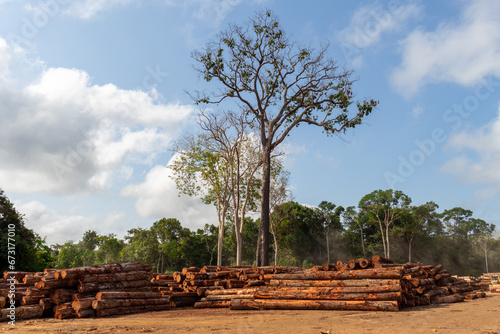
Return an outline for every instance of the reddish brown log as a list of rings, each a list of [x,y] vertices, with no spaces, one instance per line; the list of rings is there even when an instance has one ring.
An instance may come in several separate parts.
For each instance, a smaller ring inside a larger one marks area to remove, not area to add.
[[[313,301],[309,300],[269,300],[233,299],[231,302],[231,309],[238,310],[268,309],[297,310],[355,310],[378,311],[398,311],[399,309],[398,301],[331,301],[317,300]]]
[[[86,310],[82,310],[75,313],[76,318],[92,318],[96,316],[96,314],[95,310],[91,309],[84,309]]]
[[[170,298],[161,298],[137,299],[114,299],[94,300],[92,303],[92,308],[96,310],[112,308],[123,307],[130,307],[152,305],[160,305],[158,304],[166,305],[170,304]]]
[[[133,272],[115,273],[94,274],[88,275],[84,275],[80,277],[79,281],[81,284],[86,283],[103,283],[119,281],[130,281],[143,280],[149,278],[149,273],[145,271],[131,271]]]
[[[75,287],[78,285],[78,281],[73,279],[54,279],[52,280],[45,280],[47,281],[42,280],[36,283],[35,284],[35,285],[38,289],[43,290],[57,289],[62,288]]]
[[[73,300],[73,294],[75,294],[79,291],[71,289],[56,289],[51,292],[50,297],[49,297],[51,302],[55,304],[59,304],[69,302]]]
[[[187,275],[187,273],[194,272],[198,272],[202,269],[200,268],[194,267],[190,267],[188,268],[184,268],[182,269],[182,273],[183,275]]]
[[[42,308],[44,310],[52,310],[55,305],[56,304],[51,303],[49,298],[42,298],[41,300],[40,298],[39,304]]]
[[[323,280],[358,279],[400,279],[402,276],[402,269],[367,269],[363,270],[348,270],[341,272],[336,271],[322,272],[313,272],[305,274],[277,274],[263,275],[263,279],[268,280],[275,279],[288,280],[318,280],[325,279]]]
[[[268,283],[272,286],[295,287],[363,287],[386,286],[395,286],[400,287],[400,279],[358,279],[336,280],[279,280],[273,279]]]
[[[372,261],[374,262],[383,263],[387,263],[392,264],[393,262],[393,261],[387,258],[377,255],[373,255],[372,257]]]
[[[24,284],[34,285],[35,283],[40,281],[43,278],[40,276],[35,276],[31,274],[27,274],[29,275],[25,275],[22,280]]]
[[[369,267],[371,263],[371,261],[367,259],[361,258],[359,259],[356,260],[356,261],[358,264],[360,268],[365,269]]]
[[[232,294],[224,295],[213,295],[207,296],[203,299],[206,301],[229,301],[235,298],[242,299],[254,299],[255,297],[256,296],[252,293],[253,294],[244,294],[230,295]]]
[[[195,303],[194,306],[196,308],[229,308],[231,303],[231,301],[229,300],[227,301],[200,301]]]
[[[39,289],[35,287],[31,287],[31,288],[26,289],[25,294],[27,296],[34,296],[49,297],[49,296],[51,292],[50,290],[39,290]]]
[[[39,304],[40,299],[44,298],[42,297],[44,296],[23,296],[21,300],[21,305],[30,305]]]
[[[173,282],[173,275],[171,274],[160,274],[156,275],[155,279],[159,281],[166,280],[172,280]]]
[[[167,310],[171,308],[170,305],[145,305],[147,306],[131,307],[123,307],[108,309],[96,310],[96,317],[104,317],[118,315],[138,313],[156,311]]]
[[[142,265],[138,262],[134,261],[132,262],[112,263],[85,267],[81,267],[66,269],[61,270],[60,274],[63,279],[70,277],[77,277],[85,275],[108,273],[128,272],[133,271],[150,271],[151,267],[148,265]]]
[[[76,317],[76,313],[74,309],[69,307],[67,308],[61,308],[56,310],[55,313],[55,318],[60,319],[74,318]]]
[[[35,274],[32,272],[18,271],[19,272],[10,271],[4,271],[3,274],[3,278],[6,279],[15,279],[21,282],[25,275],[31,275]]]
[[[464,296],[457,294],[453,294],[455,295],[443,296],[437,296],[432,298],[432,303],[436,304],[443,303],[450,303],[461,302],[464,300]]]
[[[5,298],[7,297],[0,296],[0,309],[5,307],[7,299]]]
[[[77,312],[84,311],[82,310],[92,309],[92,302],[96,299],[87,298],[89,299],[82,299],[75,301],[72,302],[72,308]]]
[[[134,288],[141,287],[146,287],[150,285],[150,282],[147,280],[137,280],[135,281],[126,281],[107,283],[87,283],[78,285],[78,291],[81,293],[88,292],[92,292],[101,290],[112,289]]]
[[[291,291],[259,291],[255,292],[255,299],[288,299],[311,300],[374,300],[385,301],[394,300],[398,301],[402,300],[402,296],[401,292],[366,293],[333,293],[318,291],[292,292]]]
[[[96,294],[95,298],[96,300],[113,299],[149,299],[153,298],[154,299],[161,298],[161,293],[157,292],[113,292],[101,291]]]
[[[8,309],[10,308],[0,309],[0,321],[21,320],[26,319],[39,318],[43,315],[43,311],[40,305],[27,305],[25,306],[20,306],[15,308],[15,311]],[[15,312],[15,318],[9,318],[11,312]]]

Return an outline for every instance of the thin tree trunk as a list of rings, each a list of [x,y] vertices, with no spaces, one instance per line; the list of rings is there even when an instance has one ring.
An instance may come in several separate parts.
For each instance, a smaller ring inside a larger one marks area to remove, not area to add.
[[[386,257],[389,258],[390,258],[390,251],[389,234],[389,224],[386,224],[386,246],[387,244],[386,248],[387,252],[386,250]]]
[[[363,229],[360,223],[359,222],[359,217],[358,219],[358,225],[360,229],[361,243],[363,255],[363,257],[366,257],[366,254],[364,240],[364,236]]]
[[[409,258],[408,262],[411,263],[412,263],[412,245],[413,237],[409,239]]]
[[[377,218],[379,222],[379,225],[381,233],[382,240],[384,252],[384,257],[388,258],[387,253],[386,243],[385,239],[384,230],[382,224],[382,222],[378,216],[377,214]]]
[[[327,263],[330,263],[330,256],[329,239],[329,230],[327,227],[326,236],[326,240],[327,256]]]
[[[489,273],[488,259],[487,252],[485,249],[485,259],[486,269],[486,273]]]
[[[265,266],[269,265],[269,232],[270,210],[270,194],[271,172],[271,147],[264,147],[263,160],[263,165],[262,186],[261,190],[262,194],[261,210],[260,233],[258,241],[260,247],[258,247],[259,251],[257,266]]]

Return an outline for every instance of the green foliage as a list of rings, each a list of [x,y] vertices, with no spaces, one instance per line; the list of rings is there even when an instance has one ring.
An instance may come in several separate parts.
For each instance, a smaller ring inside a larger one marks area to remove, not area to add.
[[[31,229],[26,228],[23,216],[16,210],[14,206],[7,197],[2,189],[0,189],[0,272],[10,269],[9,263],[13,264],[14,270],[19,271],[40,271],[47,267],[52,267],[55,263],[49,247],[45,244],[45,239],[43,239]]]

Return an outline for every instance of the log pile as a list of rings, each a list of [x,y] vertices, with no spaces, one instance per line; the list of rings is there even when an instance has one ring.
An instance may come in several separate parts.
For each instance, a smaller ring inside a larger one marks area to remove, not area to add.
[[[101,317],[169,309],[177,307],[249,309],[295,309],[397,311],[403,307],[456,302],[484,297],[485,293],[473,288],[479,286],[470,279],[451,276],[441,265],[424,265],[420,263],[399,264],[379,256],[374,256],[370,259],[355,259],[306,268],[268,266],[264,267],[238,266],[206,266],[202,268],[189,267],[172,274],[151,274],[151,267],[142,265],[138,262],[127,262],[58,270],[47,269],[40,273],[3,273],[12,280],[0,279],[0,321],[8,321],[10,300],[8,291],[14,281],[16,293],[13,302],[16,307],[16,319],[52,316],[61,319],[76,317]]]

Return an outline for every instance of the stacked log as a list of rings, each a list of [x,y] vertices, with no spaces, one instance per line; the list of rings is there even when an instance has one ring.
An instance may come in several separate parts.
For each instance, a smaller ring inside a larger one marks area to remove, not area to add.
[[[258,288],[253,294],[253,298],[232,298],[230,304],[231,309],[239,310],[246,309],[292,309],[296,310],[309,309],[334,310],[360,310],[397,311],[402,298],[402,292],[400,282],[403,273],[401,268],[359,269],[353,270],[347,269],[350,263],[346,265],[338,263],[334,267],[341,270],[324,270],[324,268],[335,269],[329,265],[313,270],[304,270],[300,272],[284,274],[262,274],[262,280],[270,281],[268,286]],[[359,265],[354,263],[353,267]]]
[[[92,309],[95,310],[95,315],[98,317],[102,317],[121,314],[128,314],[145,312],[163,310],[168,310],[171,306],[171,302],[169,297],[165,297],[159,292],[129,292],[107,291],[101,291],[96,294],[96,298],[91,303]]]

